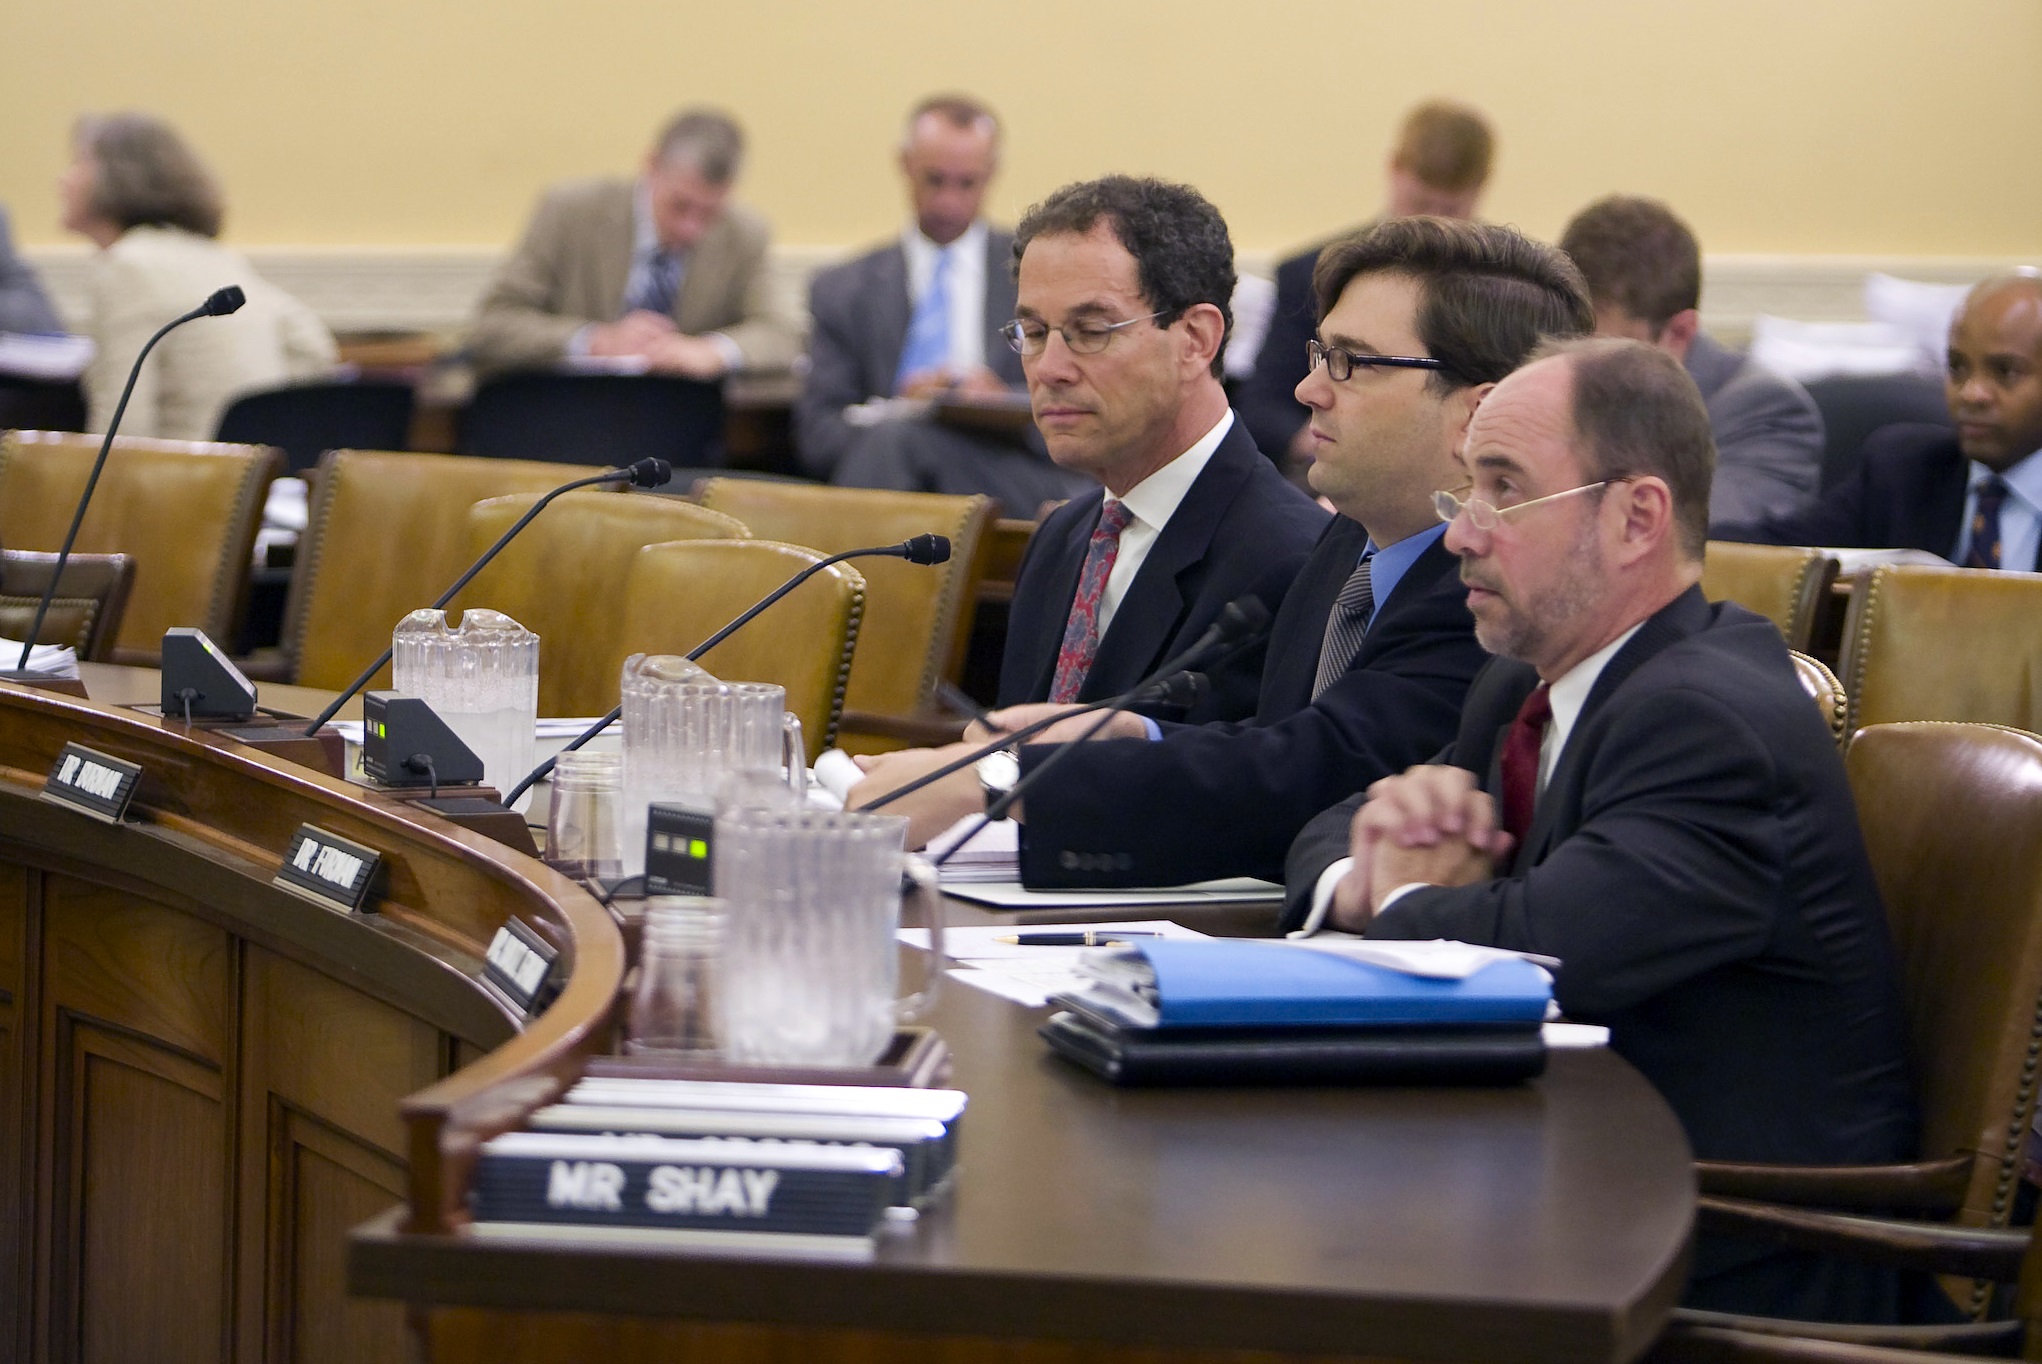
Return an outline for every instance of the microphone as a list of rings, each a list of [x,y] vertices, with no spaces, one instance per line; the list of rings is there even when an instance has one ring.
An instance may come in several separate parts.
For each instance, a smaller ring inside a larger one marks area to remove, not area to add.
[[[87,509],[144,362],[157,343],[175,328],[201,317],[225,315],[240,309],[246,298],[239,286],[228,286],[212,293],[202,304],[162,325],[144,344],[134,362],[85,485],[46,588],[40,600],[15,669],[27,670],[30,654],[44,624]]]
[[[486,566],[552,501],[566,492],[595,484],[628,481],[633,487],[650,488],[661,486],[671,478],[671,464],[664,459],[644,458],[630,465],[568,482],[546,493],[426,609],[441,609]],[[394,644],[387,648],[314,719],[304,732],[308,737],[316,734],[352,696],[362,689],[393,656]]]
[[[860,557],[898,557],[915,564],[932,565],[947,562],[953,552],[948,537],[924,533],[895,545],[856,549],[838,553],[806,567],[699,644],[685,656],[693,662],[814,575],[839,562]],[[622,716],[621,703],[564,747],[561,752],[577,751]],[[557,754],[533,769],[504,798],[505,807],[512,806],[519,796],[554,769]]]
[[[1260,640],[1271,617],[1260,597],[1248,595],[1229,603],[1197,641],[1155,670],[1148,678],[1124,695],[1087,705],[1076,711],[1062,712],[1001,735],[969,753],[889,792],[861,808],[872,811],[952,774],[1001,749],[1011,747],[1057,723],[1099,710],[1117,711],[1140,705],[1190,705],[1202,696],[1202,690],[1187,690],[1192,684],[1180,680],[1191,666],[1202,666]],[[1086,732],[1086,738],[1107,722],[1108,715]]]

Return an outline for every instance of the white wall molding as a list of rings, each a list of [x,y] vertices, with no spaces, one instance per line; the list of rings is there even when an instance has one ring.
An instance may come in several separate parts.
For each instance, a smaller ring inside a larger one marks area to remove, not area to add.
[[[384,330],[456,333],[464,324],[502,255],[498,247],[341,248],[272,246],[245,250],[257,272],[305,301],[338,332]],[[1704,320],[1711,330],[1733,341],[1748,337],[1753,317],[1763,313],[1811,321],[1862,320],[1862,288],[1866,275],[1875,271],[1926,282],[1967,283],[2024,262],[2009,258],[1880,256],[1715,255],[1705,261]],[[90,248],[69,245],[28,249],[23,254],[42,271],[61,313],[75,323],[82,318],[84,271]],[[805,298],[805,281],[814,270],[848,255],[851,248],[790,244],[775,249],[772,262],[780,287]],[[1243,272],[1268,275],[1277,259],[1271,251],[1247,251],[1239,257]]]

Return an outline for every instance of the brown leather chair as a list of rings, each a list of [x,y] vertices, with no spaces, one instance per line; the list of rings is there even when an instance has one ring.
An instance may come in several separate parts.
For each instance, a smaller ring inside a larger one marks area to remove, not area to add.
[[[620,613],[619,645],[610,670],[613,684],[625,658],[634,653],[686,654],[794,575],[825,557],[812,550],[766,540],[697,540],[648,545],[631,562]],[[720,679],[778,684],[787,691],[786,707],[800,718],[811,757],[834,743],[865,603],[865,581],[849,562],[824,569],[706,654],[699,663]]]
[[[1797,651],[1789,651],[1797,677],[1817,706],[1839,747],[1843,746],[1849,732],[1846,726],[1847,710],[1847,697],[1841,683],[1828,667],[1810,655]]]
[[[110,656],[131,591],[135,561],[128,555],[74,554],[68,561],[36,643],[69,645],[81,661],[106,661]],[[49,589],[58,554],[8,549],[0,554],[0,639],[26,640],[43,593]],[[0,669],[13,669],[18,655],[0,656]]]
[[[541,636],[539,713],[544,716],[595,716],[617,704],[621,661],[622,605],[631,564],[642,547],[681,539],[750,539],[746,525],[731,517],[676,498],[583,490],[562,495],[456,598],[449,609],[484,607],[504,612]],[[533,505],[539,494],[517,494],[478,502],[468,512],[464,558],[472,561]]]
[[[442,455],[336,449],[322,456],[311,483],[307,528],[300,539],[285,615],[283,638],[287,665],[279,672],[304,686],[337,689],[346,685],[391,642],[392,631],[402,616],[435,600],[468,565],[467,520],[471,505],[486,498],[521,492],[539,493],[587,474],[585,466]],[[390,686],[387,665],[371,686]]]
[[[1908,720],[1947,720],[2007,725],[2031,731],[2042,729],[2042,574],[1885,564],[1860,577],[1854,585],[1846,619],[1841,674],[1851,705],[1850,728]]]
[[[1839,569],[1836,560],[1817,549],[1708,541],[1700,585],[1709,601],[1732,601],[1774,621],[1792,649],[1804,651],[1809,647],[1817,616]]]
[[[953,557],[942,566],[920,566],[887,559],[860,560],[858,566],[867,583],[868,608],[851,674],[839,744],[852,752],[875,752],[936,738],[916,722],[934,711],[937,682],[960,677],[994,504],[987,498],[840,488],[734,479],[710,479],[696,486],[702,504],[741,519],[756,535],[829,553],[898,542],[923,532],[950,538]]]
[[[170,626],[195,626],[224,647],[231,643],[246,593],[254,542],[270,483],[282,468],[282,453],[267,447],[117,437],[75,544],[75,551],[125,554],[135,561],[135,581],[112,653],[113,661],[154,666],[160,659],[161,637]],[[0,437],[0,544],[14,549],[59,550],[101,442],[99,436],[18,430]]]
[[[1894,937],[1921,1105],[1921,1143],[1917,1160],[1905,1165],[1837,1169],[1699,1163],[1705,1224],[1758,1234],[1802,1214],[1781,1204],[1842,1210],[1899,1210],[1972,1228],[2007,1226],[2019,1180],[2021,1145],[2034,1119],[2042,1055],[2034,1040],[2042,1023],[2042,737],[1994,725],[1904,722],[1859,730],[1845,755],[1851,787]]]

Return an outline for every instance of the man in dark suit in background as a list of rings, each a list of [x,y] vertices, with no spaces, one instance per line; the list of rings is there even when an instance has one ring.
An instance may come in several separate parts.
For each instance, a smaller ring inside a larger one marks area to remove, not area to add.
[[[1888,930],[1839,755],[1770,623],[1733,605],[1707,603],[1699,588],[1713,454],[1706,413],[1692,382],[1669,355],[1634,341],[1570,342],[1501,383],[1475,416],[1464,451],[1473,486],[1462,493],[1444,543],[1461,557],[1479,640],[1499,657],[1475,680],[1455,740],[1435,766],[1418,766],[1312,821],[1291,853],[1289,922],[1397,939],[1454,939],[1556,956],[1555,998],[1571,1019],[1609,1026],[1612,1046],[1661,1090],[1702,1159],[1822,1165],[1878,1164],[1910,1158],[1916,1138],[1902,1015]],[[1703,1237],[1687,1299],[1696,1306],[1791,1316],[1880,1319],[1893,1312],[1892,1281],[1794,1254]]]
[[[1414,107],[1405,117],[1388,164],[1385,208],[1376,220],[1312,245],[1279,263],[1275,273],[1276,299],[1251,375],[1242,383],[1238,406],[1249,432],[1263,450],[1280,463],[1299,468],[1313,455],[1307,426],[1310,414],[1295,392],[1306,376],[1306,345],[1313,336],[1318,314],[1313,284],[1315,266],[1324,247],[1384,220],[1415,216],[1473,219],[1491,170],[1494,138],[1486,119],[1475,109],[1448,101],[1430,101]]]
[[[1650,343],[1681,361],[1702,394],[1718,454],[1709,511],[1712,526],[1736,524],[1800,509],[1817,490],[1824,439],[1824,424],[1814,401],[1799,384],[1718,343],[1700,329],[1701,252],[1693,232],[1661,202],[1644,198],[1610,195],[1590,205],[1568,222],[1559,244],[1584,272],[1596,307],[1599,335],[1625,337]]]
[[[1887,427],[1866,440],[1852,474],[1803,511],[1719,531],[1723,538],[1783,544],[1925,550],[1964,566],[2036,571],[2042,546],[2042,275],[2020,274],[1989,279],[1975,287],[1952,323],[1947,356],[1945,394],[1957,430],[1912,423]]]
[[[1024,880],[1033,885],[1159,885],[1229,875],[1278,876],[1291,838],[1318,809],[1436,751],[1451,735],[1466,686],[1483,661],[1433,502],[1434,490],[1457,484],[1456,448],[1481,397],[1549,335],[1585,335],[1592,319],[1581,278],[1561,254],[1511,230],[1435,219],[1407,219],[1330,248],[1319,264],[1320,358],[1298,388],[1313,415],[1311,485],[1340,509],[1277,615],[1253,723],[1160,726],[1123,715],[1096,741],[1069,752],[1029,788],[1021,804]],[[907,812],[940,827],[978,804],[975,786],[961,785],[910,798]],[[995,722],[1018,729],[1054,708],[1025,705],[996,715]],[[1021,770],[1032,773],[1057,749],[1045,742],[1021,749]],[[1057,726],[1048,739],[1076,739],[1093,721],[1083,716]]]
[[[1019,396],[1022,380],[1020,359],[1000,335],[1014,308],[1012,233],[988,224],[980,213],[999,159],[999,125],[989,108],[964,95],[942,95],[925,100],[911,112],[899,154],[914,217],[898,239],[817,275],[811,285],[809,367],[794,414],[794,433],[805,471],[842,485],[995,496],[1011,516],[1032,517],[1040,503],[1090,491],[1090,480],[1053,465],[1032,426],[1010,437],[964,431],[939,424],[926,413],[888,413],[884,399],[930,399],[948,394],[977,399]]]
[[[1220,381],[1235,278],[1231,240],[1219,211],[1189,186],[1121,176],[1064,186],[1028,212],[1018,230],[1018,308],[1008,336],[1023,358],[1034,417],[1054,461],[1105,486],[1047,516],[1032,538],[1017,577],[1000,682],[1000,702],[1087,701],[1123,693],[1201,636],[1230,601],[1251,594],[1277,611],[1328,516],[1278,474],[1237,422]],[[1241,718],[1254,713],[1263,658],[1259,644],[1208,670],[1212,688],[1188,718]],[[941,748],[889,754],[868,761],[862,800],[902,784],[958,755]]]

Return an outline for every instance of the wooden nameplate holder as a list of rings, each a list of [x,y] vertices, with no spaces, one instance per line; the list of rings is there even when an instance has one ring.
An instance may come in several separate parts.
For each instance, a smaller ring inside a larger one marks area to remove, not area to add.
[[[901,1027],[879,1059],[867,1067],[818,1067],[718,1064],[684,1064],[648,1056],[605,1055],[591,1058],[583,1074],[591,1078],[665,1079],[816,1085],[939,1088],[949,1084],[952,1058],[947,1044],[932,1028]]]

